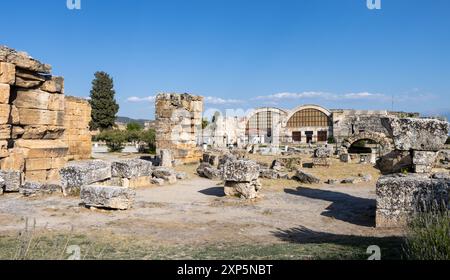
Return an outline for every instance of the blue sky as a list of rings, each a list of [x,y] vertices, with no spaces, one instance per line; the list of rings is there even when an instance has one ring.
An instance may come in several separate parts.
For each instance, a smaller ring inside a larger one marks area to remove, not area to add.
[[[153,96],[159,92],[187,92],[206,96],[207,108],[243,108],[274,106],[290,109],[302,104],[316,103],[330,108],[391,109],[394,95],[394,110],[416,111],[428,114],[450,112],[450,0],[381,0],[382,10],[368,10],[365,0],[213,0],[81,0],[82,10],[68,10],[65,0],[2,0],[2,27],[0,31],[0,43],[16,49],[26,51],[36,58],[53,65],[54,74],[66,77],[66,94],[88,97],[94,72],[100,70],[110,73],[114,78],[121,115],[136,118],[154,118]]]

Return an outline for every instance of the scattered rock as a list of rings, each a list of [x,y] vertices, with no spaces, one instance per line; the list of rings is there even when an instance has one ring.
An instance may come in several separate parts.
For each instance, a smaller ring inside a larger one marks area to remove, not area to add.
[[[326,183],[330,185],[335,185],[339,183],[339,180],[333,179],[328,179]]]
[[[277,160],[274,160],[271,166],[271,169],[275,171],[282,171],[284,169],[284,165],[281,161]]]
[[[103,208],[117,210],[125,210],[131,208],[134,202],[136,192],[128,188],[115,186],[106,186],[92,185],[82,186],[80,194],[81,199],[84,204],[89,207]]]
[[[62,189],[61,185],[48,183],[26,182],[20,189],[20,194],[21,194],[27,197],[34,196],[40,194],[45,195],[49,195],[55,193],[62,193]]]
[[[126,178],[130,179],[140,177],[152,176],[153,170],[152,164],[150,161],[146,161],[141,159],[128,159],[126,160],[121,160],[112,162],[111,168],[111,172],[112,177]]]
[[[249,200],[251,199],[255,199],[259,197],[259,192],[262,186],[259,180],[255,180],[251,182],[233,182],[229,181],[225,183],[225,187],[224,190],[226,195],[229,196],[234,196]]]
[[[313,158],[313,167],[330,167],[332,164],[332,162],[330,158]]]
[[[297,170],[296,174],[293,178],[297,180],[302,183],[311,184],[318,184],[320,183],[320,179],[316,177],[301,170]]]
[[[314,152],[314,157],[317,158],[330,158],[332,156],[333,152],[331,149],[324,147],[319,147],[321,148],[317,148]]]
[[[0,195],[2,195],[4,191],[5,185],[6,185],[4,180],[2,180],[4,179],[0,177]]]
[[[364,175],[365,174],[359,174],[359,176],[362,180],[364,182],[371,182],[373,178],[372,175],[368,174]]]
[[[341,183],[344,184],[357,184],[362,182],[362,179],[361,178],[357,178],[351,177],[353,178],[347,178],[342,180]]]
[[[224,164],[223,169],[223,181],[242,182],[250,182],[258,179],[260,174],[260,167],[256,162],[248,160],[238,160],[234,161],[228,161]]]
[[[151,180],[151,184],[159,186],[163,186],[165,184],[165,180],[160,178],[152,178]]]
[[[377,162],[377,166],[381,173],[385,175],[390,174],[396,173],[400,173],[405,170],[409,171],[412,167],[412,157],[410,151],[393,151],[381,157]]]
[[[177,172],[176,174],[176,178],[179,180],[186,180],[188,177],[187,173],[183,172]]]
[[[105,161],[99,160],[95,160],[91,161],[75,162],[70,163],[64,168],[60,170],[61,179],[64,195],[68,195],[75,194],[79,191],[82,186],[104,181],[111,178],[111,164]]]
[[[164,167],[158,167],[153,170],[153,176],[156,178],[162,179],[166,182],[170,184],[174,184],[177,183],[177,175],[175,171],[171,169]]]

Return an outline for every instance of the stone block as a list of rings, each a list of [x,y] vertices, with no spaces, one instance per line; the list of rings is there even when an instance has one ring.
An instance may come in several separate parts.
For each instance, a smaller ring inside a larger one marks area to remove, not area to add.
[[[231,161],[231,160],[226,162],[223,166],[223,181],[240,182],[250,182],[258,179],[260,174],[260,166],[256,162],[248,160],[241,160]]]
[[[441,208],[448,208],[449,193],[450,187],[450,178],[436,179],[430,178],[429,176],[418,174],[411,174],[405,175],[401,174],[382,176],[378,181],[376,189],[377,197],[376,226],[381,228],[400,227],[405,226],[412,215],[418,212],[428,211],[434,206]]]
[[[43,183],[31,182],[26,182],[22,187],[21,185],[19,192],[24,196],[29,197],[39,195],[48,195],[56,193],[62,193],[62,188],[60,185],[56,184]]]
[[[42,84],[41,89],[41,90],[52,93],[56,93],[63,94],[64,92],[64,78],[62,77],[50,77],[52,78],[48,79]]]
[[[437,156],[438,156],[438,152],[420,151],[413,151],[413,169],[415,173],[430,173],[432,170],[435,164]]]
[[[226,196],[230,196],[239,197],[243,199],[249,200],[258,198],[262,186],[259,180],[254,180],[250,182],[225,182],[224,191]]]
[[[10,114],[11,106],[7,104],[0,104],[0,125],[4,125],[9,123]]]
[[[26,150],[26,158],[32,159],[41,158],[63,158],[66,156],[68,148],[64,142],[60,140],[30,140],[20,139],[15,142],[15,147],[20,148]]]
[[[346,153],[341,153],[339,157],[341,162],[347,163],[351,163],[352,160],[350,154]]]
[[[24,167],[26,152],[25,150],[18,148],[13,148],[15,149],[10,149],[8,150],[9,154],[9,156],[4,158],[0,160],[0,169],[4,170],[19,171],[23,171]]]
[[[38,109],[18,108],[18,111],[21,125],[43,125],[64,126],[64,111],[54,111]]]
[[[11,125],[0,125],[0,141],[5,140],[9,140],[11,137]]]
[[[313,167],[330,167],[332,164],[332,162],[330,158],[323,157],[321,158],[313,158]]]
[[[65,129],[65,128],[61,126],[35,125],[30,125],[28,126],[24,126],[23,131],[22,138],[25,139],[33,139],[54,140],[59,139],[64,135]]]
[[[173,158],[172,153],[170,150],[166,149],[161,149],[160,152],[160,160],[161,158],[160,165],[163,167],[173,167]]]
[[[294,175],[294,179],[295,179],[302,183],[311,184],[318,184],[320,183],[320,179],[316,177],[301,170],[297,170],[295,177]]]
[[[377,162],[377,168],[380,169],[381,173],[385,175],[388,174],[399,173],[405,171],[409,172],[412,168],[412,157],[410,151],[393,151],[381,157]]]
[[[126,160],[121,160],[112,162],[112,177],[127,178],[129,179],[134,178],[147,176],[152,176],[153,171],[152,162],[144,160],[138,159],[128,159]]]
[[[2,62],[0,60],[0,83],[5,84],[14,85],[15,81],[15,65],[14,65],[10,63]]]
[[[449,122],[432,119],[421,119],[407,118],[403,119],[395,118],[383,118],[382,121],[384,125],[388,130],[390,135],[394,140],[395,148],[401,151],[419,150],[420,151],[438,151],[443,148],[444,145],[447,140],[449,132]]]
[[[92,161],[72,162],[68,164],[63,168],[60,171],[61,180],[64,194],[66,195],[75,194],[83,186],[92,184],[107,180],[111,178],[111,164],[105,161],[97,160]]]
[[[8,141],[4,140],[0,140],[0,158],[4,158],[9,156],[8,145]]]
[[[0,176],[4,181],[4,191],[9,192],[18,192],[22,184],[23,180],[23,173],[20,171],[18,171],[0,170]]]
[[[108,209],[117,210],[126,210],[132,207],[136,195],[135,191],[129,188],[123,187],[113,186],[91,185],[86,185],[81,187],[80,196],[83,204],[88,207],[104,208]]]
[[[319,158],[329,158],[331,157],[333,153],[332,149],[323,147],[319,147],[321,148],[317,148],[314,152],[314,157]]]
[[[4,84],[0,83],[0,104],[7,104],[9,103],[10,93],[10,85],[8,84]]]

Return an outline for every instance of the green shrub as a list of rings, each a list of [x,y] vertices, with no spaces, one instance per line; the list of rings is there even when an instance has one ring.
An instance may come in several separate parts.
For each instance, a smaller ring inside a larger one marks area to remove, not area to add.
[[[406,241],[405,253],[407,258],[413,260],[450,260],[450,211],[433,211],[428,213],[421,213],[416,215],[409,223]]]
[[[96,137],[97,142],[98,141],[104,141],[106,144],[109,150],[109,152],[121,152],[124,148],[124,143],[126,143],[128,139],[127,138],[128,136],[126,132],[118,130],[106,130],[102,132]]]
[[[334,137],[330,136],[327,141],[328,141],[328,144],[335,144],[336,143],[336,139]]]
[[[132,122],[127,124],[127,131],[141,131],[143,128],[140,123],[134,122]]]
[[[148,149],[142,152],[155,153],[156,151],[156,133],[154,129],[150,129],[146,131],[142,131],[140,134],[139,140],[144,143],[146,144],[146,147]]]
[[[450,138],[449,136],[446,142],[446,144],[450,145]]]

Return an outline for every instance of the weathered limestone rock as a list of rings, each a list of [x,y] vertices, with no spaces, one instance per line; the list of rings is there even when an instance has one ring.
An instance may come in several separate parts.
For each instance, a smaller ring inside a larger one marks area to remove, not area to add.
[[[0,178],[0,195],[4,195],[3,194],[5,187],[6,184],[3,178],[1,176]]]
[[[47,64],[44,64],[34,59],[24,52],[18,52],[5,46],[0,46],[0,62],[5,62],[13,64],[17,67],[36,72],[41,73],[49,74],[51,71],[51,66]]]
[[[20,139],[15,142],[15,147],[18,148],[26,149],[28,150],[27,154],[27,158],[64,158],[67,153],[67,147],[65,143],[59,140],[28,140]]]
[[[251,182],[233,182],[229,181],[225,183],[224,191],[227,196],[233,196],[248,200],[255,199],[259,197],[259,190],[260,192],[262,186],[259,180],[255,180]]]
[[[10,85],[8,84],[4,84],[0,83],[0,104],[9,104],[10,92]]]
[[[9,155],[8,146],[8,142],[5,140],[0,140],[0,159],[3,158],[8,157]]]
[[[417,150],[422,151],[438,151],[442,149],[448,137],[449,129],[449,123],[447,122],[434,119],[418,119],[408,118],[404,119],[394,118],[383,118],[383,123],[388,130],[391,136],[394,140],[395,148],[401,151]]]
[[[22,125],[43,125],[64,126],[64,111],[55,111],[36,109],[18,108],[20,123]]]
[[[330,179],[326,181],[326,184],[333,185],[335,185],[339,183],[339,180],[334,179]]]
[[[25,152],[23,149],[17,148],[13,148],[15,149],[10,149],[8,150],[9,156],[4,158],[0,159],[0,169],[3,170],[22,171],[24,170],[25,162]]]
[[[60,139],[64,133],[65,132],[65,128],[60,126],[46,126],[41,125],[39,126],[33,125],[29,125],[31,126],[24,126],[22,129],[21,133],[22,137],[20,138],[30,140],[28,139],[39,140],[53,140]]]
[[[201,163],[199,167],[197,169],[197,174],[202,177],[207,178],[211,180],[220,180],[222,177],[222,171],[213,167],[213,166],[208,163]]]
[[[401,227],[405,225],[412,214],[416,212],[429,211],[431,207],[436,206],[446,208],[448,207],[450,184],[450,179],[433,179],[428,176],[419,174],[409,174],[407,175],[399,174],[381,177],[377,184],[377,204],[376,223],[377,227]]]
[[[162,179],[170,184],[174,184],[177,183],[177,176],[175,171],[171,169],[164,167],[156,167],[153,171],[153,177],[157,178]]]
[[[0,58],[0,83],[5,84],[14,85],[15,81],[15,66],[14,64],[2,62],[1,55]],[[0,51],[1,53],[1,49]]]
[[[330,158],[326,158],[327,157],[323,158],[313,158],[313,167],[330,167],[332,164],[332,162]]]
[[[16,77],[15,86],[16,86],[20,88],[31,89],[36,88],[43,84],[47,77],[39,73],[31,71],[18,68],[16,70]]]
[[[80,196],[83,204],[89,207],[103,208],[117,210],[126,210],[132,207],[135,199],[136,193],[131,189],[123,187],[113,186],[90,185],[86,185],[81,187]]]
[[[340,161],[346,163],[351,163],[352,160],[350,154],[346,153],[341,153],[339,157],[340,157]]]
[[[204,163],[208,163],[212,166],[217,167],[219,166],[220,155],[207,152],[209,153],[204,153],[203,156],[202,162]]]
[[[316,177],[301,170],[297,170],[296,174],[294,177],[294,179],[298,180],[299,182],[309,184],[316,184],[320,183],[320,179]]]
[[[9,121],[11,106],[7,104],[0,104],[0,125],[4,125],[8,123]]]
[[[50,77],[52,78],[48,79],[42,84],[41,89],[47,92],[54,93],[64,94],[64,78],[62,77]]]
[[[22,184],[23,180],[23,176],[22,172],[18,171],[17,171],[0,170],[0,176],[4,181],[4,191],[9,192],[18,192]]]
[[[377,162],[377,166],[380,170],[382,174],[387,174],[400,173],[404,171],[409,171],[412,167],[412,157],[410,151],[393,151],[380,158]]]
[[[160,178],[152,178],[150,182],[151,182],[151,184],[159,186],[163,186],[165,184],[165,180]]]
[[[450,169],[450,150],[441,150],[439,152],[435,163],[436,167],[441,168],[445,168]]]
[[[229,161],[224,164],[223,169],[223,181],[242,182],[250,182],[258,179],[260,174],[260,167],[256,162],[248,160],[239,160],[235,161]]]
[[[128,159],[126,160],[121,160],[112,162],[112,177],[126,178],[130,179],[132,178],[148,176],[152,176],[153,170],[152,163],[149,161],[138,159]]]
[[[430,173],[432,170],[435,164],[438,153],[439,152],[419,151],[413,151],[413,169],[415,173]]]
[[[23,195],[27,197],[29,197],[37,195],[47,195],[55,193],[62,193],[62,188],[60,185],[56,184],[37,183],[35,182],[26,182],[22,187],[21,185],[19,192]]]
[[[173,160],[172,153],[170,150],[166,149],[161,149],[160,152],[160,160],[161,158],[160,165],[163,167],[173,167]]]
[[[177,180],[186,180],[188,177],[187,173],[183,172],[177,172],[176,175]]]
[[[362,182],[362,179],[360,178],[350,177],[352,178],[346,178],[341,181],[342,184],[357,184]]]
[[[332,156],[333,151],[331,149],[323,147],[319,147],[321,148],[317,148],[314,152],[314,157],[317,158],[328,158]]]
[[[94,161],[72,162],[65,167],[60,170],[61,180],[63,191],[65,195],[76,194],[80,189],[83,186],[104,181],[111,178],[111,163],[106,162],[101,160],[92,160]]]
[[[271,179],[289,179],[289,174],[287,173],[271,169],[267,169],[267,168],[265,169],[260,169],[260,178]]]

